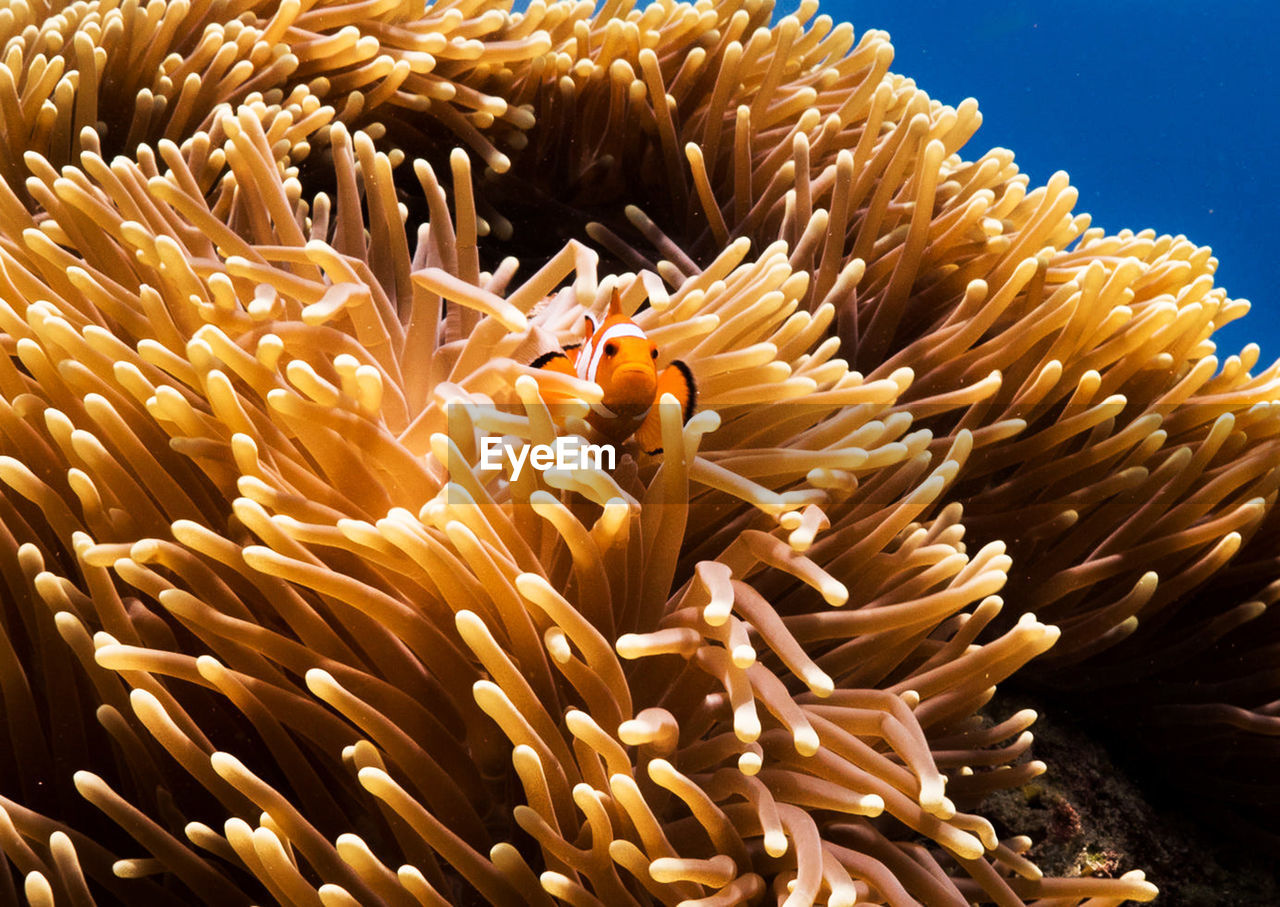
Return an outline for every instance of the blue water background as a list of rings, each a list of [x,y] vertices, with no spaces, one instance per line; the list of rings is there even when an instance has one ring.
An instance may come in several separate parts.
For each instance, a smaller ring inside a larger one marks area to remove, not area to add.
[[[853,24],[858,35],[873,27],[889,31],[896,49],[893,70],[913,78],[930,96],[953,106],[970,95],[978,100],[984,125],[961,153],[970,160],[995,145],[1010,148],[1033,186],[1042,185],[1055,170],[1066,170],[1081,196],[1075,210],[1092,214],[1093,224],[1113,233],[1126,228],[1184,235],[1197,244],[1210,246],[1220,264],[1214,281],[1233,298],[1250,300],[1252,312],[1214,334],[1220,357],[1236,352],[1250,340],[1262,346],[1261,366],[1280,356],[1280,293],[1276,293],[1280,248],[1280,3],[1129,0],[1052,2],[911,3],[891,0],[835,0],[821,5],[820,13]],[[778,15],[794,10],[797,4],[782,2]]]

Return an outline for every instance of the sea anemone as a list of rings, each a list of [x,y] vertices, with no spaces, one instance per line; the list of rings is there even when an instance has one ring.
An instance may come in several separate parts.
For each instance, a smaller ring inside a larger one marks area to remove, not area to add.
[[[1090,232],[1063,177],[1032,193],[1004,150],[967,163],[957,153],[978,126],[976,104],[947,109],[892,73],[887,38],[815,18],[816,2],[771,25],[771,5],[535,3],[516,17],[475,3],[129,3],[9,9],[0,102],[10,142],[0,153],[0,326],[8,353],[0,367],[0,563],[5,579],[0,686],[7,728],[0,840],[32,903],[606,903],[1093,903],[1155,897],[1139,870],[1117,878],[1047,878],[982,815],[983,798],[1045,771],[1028,753],[1035,713],[991,714],[995,684],[1043,663],[1042,678],[1129,645],[1161,646],[1144,622],[1176,611],[1262,527],[1276,495],[1274,369],[1252,377],[1253,351],[1217,370],[1207,335],[1241,311],[1212,286],[1209,254],[1182,240]],[[599,401],[599,387],[529,366],[539,352],[569,341],[614,292],[667,359],[687,362],[699,385],[697,414],[662,405],[662,455],[627,448],[618,467],[497,473],[480,468],[480,438],[542,444],[584,426],[551,397]],[[1272,580],[1260,554],[1233,577]],[[1234,619],[1198,610],[1222,635]],[[1128,495],[1152,502],[1131,520]]]

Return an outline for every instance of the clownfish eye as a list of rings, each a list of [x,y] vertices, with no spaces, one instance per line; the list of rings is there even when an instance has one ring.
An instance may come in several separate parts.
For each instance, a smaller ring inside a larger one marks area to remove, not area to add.
[[[604,351],[606,356],[612,356],[616,354],[618,350],[617,345],[612,342],[606,344]]]
[[[651,348],[650,355],[652,359],[656,359],[658,356],[658,352],[655,346],[654,348]]]

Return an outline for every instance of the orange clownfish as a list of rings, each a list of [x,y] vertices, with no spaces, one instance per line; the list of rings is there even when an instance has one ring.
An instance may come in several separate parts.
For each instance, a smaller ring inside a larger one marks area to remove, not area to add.
[[[681,404],[683,421],[687,422],[696,406],[696,389],[692,373],[685,363],[676,359],[659,373],[656,365],[657,347],[634,321],[622,313],[619,293],[614,290],[604,322],[598,325],[588,314],[584,342],[540,355],[531,366],[551,370],[598,384],[604,393],[601,402],[591,406],[588,422],[608,441],[619,444],[634,434],[642,450],[648,453],[661,453],[662,446],[659,410],[654,404],[666,393],[672,394]]]

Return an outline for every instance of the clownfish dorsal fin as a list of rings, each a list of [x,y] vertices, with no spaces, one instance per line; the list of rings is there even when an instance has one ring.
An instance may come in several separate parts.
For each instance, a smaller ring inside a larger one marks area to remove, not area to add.
[[[608,309],[606,314],[606,318],[622,315],[620,291],[615,287],[612,291],[611,297]]]
[[[594,318],[589,314],[584,314],[584,318],[585,324],[583,342],[589,342],[596,333],[598,326]]]

